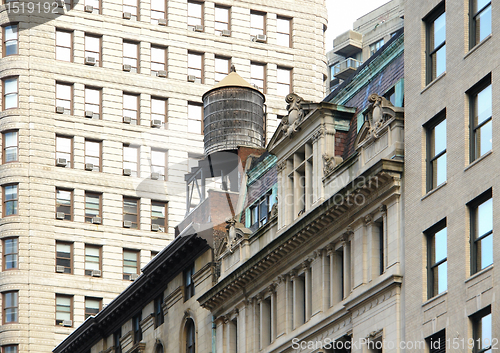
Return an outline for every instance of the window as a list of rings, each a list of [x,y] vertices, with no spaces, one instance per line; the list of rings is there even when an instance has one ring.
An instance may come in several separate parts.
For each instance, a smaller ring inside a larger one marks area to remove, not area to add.
[[[470,104],[470,159],[471,162],[479,158],[492,149],[492,95],[491,76],[488,76],[471,89],[468,93]]]
[[[71,31],[67,31],[56,29],[56,60],[60,60],[64,61],[71,62],[73,58],[73,34]]]
[[[72,114],[72,110],[73,104],[72,105],[73,97],[73,84],[60,83],[56,82],[56,108],[58,113],[60,108],[62,109],[62,113],[67,114]]]
[[[120,340],[121,338],[121,328],[119,329],[113,333],[113,344],[114,352],[116,353],[120,353],[122,352]]]
[[[2,293],[3,315],[3,324],[14,323],[18,323],[18,291],[10,291]]]
[[[87,58],[93,58],[95,61],[95,66],[101,66],[101,36],[89,34],[85,33],[85,59],[87,62]],[[97,3],[98,0],[96,0]]]
[[[203,69],[204,55],[199,53],[192,52],[188,52],[188,76],[192,76],[194,78],[194,82],[203,83],[204,71]]]
[[[195,295],[195,287],[193,279],[194,271],[194,264],[184,271],[184,279],[185,301],[186,301]]]
[[[189,102],[188,105],[188,132],[200,134],[203,133],[203,107],[201,104]]]
[[[139,1],[137,0],[123,0],[123,10],[124,16],[122,17],[134,20],[139,20]],[[130,14],[130,16],[127,15]]]
[[[71,167],[73,161],[72,157],[73,143],[73,138],[71,137],[60,136],[56,136],[56,160],[63,159],[66,161],[65,167]]]
[[[447,290],[447,234],[446,219],[444,219],[425,232],[427,240],[427,272],[428,294],[429,299]]]
[[[152,97],[151,100],[151,116],[152,126],[153,126],[159,122],[160,122],[161,126],[164,127],[166,122],[167,122],[167,100],[162,98],[156,98]]]
[[[273,197],[271,191],[263,197],[252,205],[250,208],[250,219],[251,229],[255,231],[260,227],[267,223],[271,209],[275,201]]]
[[[3,186],[3,213],[4,217],[18,214],[18,187],[17,183],[12,185],[7,185]]]
[[[151,3],[151,23],[156,24],[158,24],[158,20],[163,19],[167,20],[166,19],[166,5],[165,0],[152,0]]]
[[[127,197],[123,197],[123,213],[124,227],[132,228],[137,229],[139,228],[139,199]]]
[[[18,161],[18,131],[8,131],[2,133],[3,149],[3,163],[15,162]]]
[[[433,119],[427,124],[425,126],[427,138],[427,192],[437,187],[446,181],[447,160],[446,149],[447,141],[445,112],[441,112],[437,117]]]
[[[446,39],[446,22],[445,3],[444,1],[433,10],[424,20],[426,24],[427,40],[426,75],[426,83],[429,83],[446,71],[446,47],[445,43]]]
[[[222,35],[223,31],[227,31],[230,30],[230,9],[231,8],[218,5],[215,5],[215,34],[218,35]]]
[[[486,352],[491,353],[492,349],[492,341],[493,337],[492,332],[492,322],[491,305],[474,314],[470,317],[472,328],[473,342],[474,346],[472,352],[475,353],[481,353]]]
[[[159,326],[164,323],[163,303],[163,293],[154,299],[154,310],[155,328]]]
[[[264,35],[266,34],[266,14],[264,13],[259,12],[251,11],[250,18],[250,32],[251,36]]]
[[[226,77],[229,73],[230,72],[231,60],[228,58],[216,56],[215,59],[215,83],[219,82]]]
[[[4,40],[3,45],[3,49],[4,57],[18,54],[18,24],[10,24],[3,27],[3,36]]]
[[[151,221],[152,225],[158,225],[160,231],[167,232],[168,230],[167,204],[168,203],[156,201],[152,201],[151,216]]]
[[[130,175],[136,177],[139,175],[139,163],[138,165],[139,157],[139,147],[133,147],[129,145],[123,144],[123,163],[124,175]]]
[[[250,70],[251,84],[255,85],[256,86],[264,93],[266,93],[266,85],[265,72],[266,66],[265,64],[257,63],[252,62],[251,65]]]
[[[152,178],[160,180],[166,180],[167,152],[159,150],[154,150],[154,148],[151,152],[151,166]],[[158,175],[153,175],[153,173],[155,173]]]
[[[151,46],[151,75],[153,76],[157,76],[159,71],[167,71],[167,53],[166,48],[162,47]]]
[[[10,77],[8,78],[4,78],[2,82],[3,82],[3,110],[9,109],[18,108],[18,77]]]
[[[72,274],[72,251],[73,247],[71,243],[62,242],[56,241],[56,272]]]
[[[142,314],[140,311],[139,313],[135,315],[132,319],[133,339],[134,344],[140,342],[142,339],[142,331],[140,323],[141,323],[142,318]]]
[[[123,44],[123,60],[124,70],[133,72],[139,72],[138,60],[139,58],[139,47],[138,43],[124,41]],[[130,71],[127,67],[126,69],[127,64],[130,68]]]
[[[92,6],[92,13],[99,14],[100,12],[100,0],[85,0],[85,6]]]
[[[430,353],[442,353],[446,352],[446,330],[442,330],[438,332],[427,338],[426,337],[426,342],[428,349],[427,351]]]
[[[94,141],[85,139],[85,169],[87,170],[100,171],[101,159],[101,142]]]
[[[384,39],[380,39],[380,40],[370,45],[370,56],[376,53],[384,44]]]
[[[490,189],[469,204],[471,225],[470,227],[471,233],[471,275],[489,266],[493,263],[493,237],[492,233],[493,229],[493,208],[492,191]]]
[[[131,94],[127,93],[123,93],[123,114],[124,122],[128,122],[130,119],[130,124],[138,125],[140,124],[139,117],[139,95]]]
[[[101,310],[102,306],[102,299],[100,298],[96,298],[86,297],[85,300],[85,319],[86,319],[91,316],[94,316]]]
[[[484,40],[487,36],[491,34],[491,0],[471,0],[471,9],[470,13],[471,17],[470,24],[470,48],[474,47],[477,44]]]
[[[203,30],[203,3],[201,2],[192,1],[188,1],[188,28],[196,30]],[[201,29],[200,27],[196,26],[201,26]]]
[[[98,193],[90,192],[85,192],[85,222],[89,223],[93,223],[100,224],[102,221],[102,194]],[[99,218],[97,221],[96,217]]]
[[[101,273],[100,274],[101,268],[101,255],[102,247],[94,245],[89,245],[85,244],[85,275],[90,276],[94,276],[99,277]],[[99,276],[96,275],[99,274]]]
[[[73,312],[72,307],[73,297],[71,296],[56,294],[56,325],[66,326],[68,327],[72,327],[72,320]]]
[[[130,279],[130,275],[135,275],[139,274],[139,270],[138,266],[139,260],[139,252],[135,250],[132,250],[124,249],[123,254],[123,278],[126,279]]]
[[[6,346],[2,346],[2,353],[18,353],[18,345],[4,345]]]
[[[192,319],[188,319],[186,323],[186,353],[195,353],[195,328],[194,323]]]
[[[56,219],[62,219],[71,221],[73,212],[73,190],[67,190],[56,188]]]
[[[291,83],[292,77],[292,69],[282,67],[278,67],[277,70],[277,94],[281,96],[285,96],[292,92],[292,87]]]
[[[292,22],[291,19],[283,17],[278,16],[277,19],[277,44],[283,46],[287,47],[291,47],[292,46],[291,39],[291,26]]]
[[[99,88],[90,87],[86,86],[85,89],[85,116],[91,118],[99,119],[101,116],[101,102],[102,90]]]
[[[18,238],[16,237],[14,238],[9,238],[3,239],[2,243],[3,255],[3,261],[2,266],[3,270],[18,269]]]

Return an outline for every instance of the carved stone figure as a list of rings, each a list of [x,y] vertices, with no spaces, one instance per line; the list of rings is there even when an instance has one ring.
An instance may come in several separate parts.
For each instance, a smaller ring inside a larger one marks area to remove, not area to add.
[[[289,93],[285,99],[288,104],[287,108],[288,112],[287,116],[283,118],[282,123],[282,128],[284,135],[290,137],[299,130],[299,125],[304,117],[304,113],[301,106],[303,101],[301,97],[294,93]]]
[[[326,175],[332,171],[339,164],[343,161],[342,157],[336,156],[332,156],[328,154],[323,154],[323,164],[324,174]]]

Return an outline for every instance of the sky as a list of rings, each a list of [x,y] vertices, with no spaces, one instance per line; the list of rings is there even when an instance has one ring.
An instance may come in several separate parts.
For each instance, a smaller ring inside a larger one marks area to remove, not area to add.
[[[328,11],[328,26],[325,39],[326,43],[326,51],[333,49],[333,39],[337,36],[352,28],[353,23],[359,18],[389,1],[390,0],[326,0]]]

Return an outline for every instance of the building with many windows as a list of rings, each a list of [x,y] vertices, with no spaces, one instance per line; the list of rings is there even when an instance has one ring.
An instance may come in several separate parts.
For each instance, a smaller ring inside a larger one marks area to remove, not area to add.
[[[0,132],[2,145],[0,173],[2,204],[0,225],[2,266],[0,288],[3,312],[0,340],[4,352],[48,352],[89,316],[105,306],[139,276],[141,268],[174,238],[174,228],[185,216],[185,192],[184,175],[203,155],[203,120],[201,95],[229,72],[231,65],[235,65],[241,75],[265,94],[267,107],[264,126],[270,139],[281,116],[286,113],[284,97],[293,90],[310,100],[323,98],[325,73],[324,36],[326,13],[324,0],[290,1],[195,1],[68,0],[46,3],[49,7],[26,1],[6,2],[2,5],[1,92]]]
[[[403,312],[404,232],[404,107],[393,105],[383,94],[393,91],[397,102],[404,102],[401,83],[404,34],[401,30],[359,69],[358,74],[338,88],[335,95],[318,102],[309,101],[294,93],[287,95],[287,112],[265,150],[258,143],[241,146],[238,142],[248,138],[248,134],[240,134],[249,116],[240,106],[249,104],[256,115],[261,112],[260,93],[233,72],[204,95],[205,147],[208,156],[186,176],[186,182],[202,192],[200,203],[191,210],[192,198],[187,198],[188,215],[176,228],[176,239],[148,264],[135,282],[99,313],[86,321],[54,349],[54,353],[145,352],[297,352],[397,352],[399,343],[404,338],[406,319]],[[214,123],[224,121],[228,126],[233,119],[238,122],[217,139],[209,139]],[[219,171],[222,188],[208,189],[211,169]],[[230,93],[224,105],[216,99]],[[223,160],[216,156],[221,152],[225,153]],[[391,348],[384,348],[384,342],[390,342]],[[227,168],[235,160],[237,167]],[[231,99],[242,102],[235,106]],[[240,178],[233,178],[235,169]]]
[[[406,323],[406,337],[408,341],[426,339],[428,352],[458,351],[465,352],[489,352],[495,349],[500,319],[495,298],[498,294],[498,273],[495,269],[500,242],[494,233],[498,223],[498,201],[497,152],[499,142],[494,133],[496,112],[500,109],[495,101],[499,87],[497,77],[499,72],[494,59],[498,51],[495,37],[500,29],[497,21],[498,11],[490,1],[476,0],[462,2],[432,1],[406,2],[405,41],[405,87],[406,91],[405,154],[405,230],[406,277],[413,279],[406,282],[405,311],[410,320]],[[432,345],[439,338],[448,345]],[[422,350],[407,350],[414,353]]]
[[[350,76],[367,60],[383,46],[400,29],[404,26],[404,0],[392,0],[356,20],[353,25],[353,29],[341,34],[334,39],[333,44],[333,49],[327,52],[328,79],[327,84],[327,92],[331,92],[342,82]]]

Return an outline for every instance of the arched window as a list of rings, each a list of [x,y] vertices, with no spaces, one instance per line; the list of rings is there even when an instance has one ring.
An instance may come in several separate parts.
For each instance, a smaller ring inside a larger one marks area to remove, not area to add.
[[[157,344],[156,348],[155,353],[164,353],[163,345],[161,343],[157,343]]]
[[[192,319],[188,319],[186,323],[186,353],[195,353],[195,327],[194,323]]]

